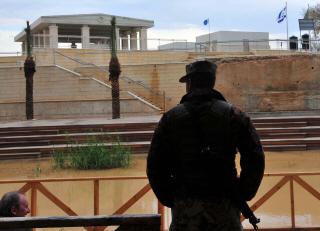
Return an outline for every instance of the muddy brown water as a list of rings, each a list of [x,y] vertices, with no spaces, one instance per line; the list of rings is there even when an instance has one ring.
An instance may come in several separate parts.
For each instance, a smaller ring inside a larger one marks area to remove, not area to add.
[[[52,165],[48,159],[33,161],[0,161],[0,170],[1,180],[45,178],[101,177],[114,176],[145,176],[146,155],[135,156],[131,167],[124,169],[115,169],[96,171],[77,171],[71,170],[53,171]],[[320,172],[320,150],[316,151],[290,152],[266,152],[266,173],[293,172]],[[50,191],[79,215],[93,215],[93,182],[51,182],[43,183]],[[149,182],[146,180],[113,180],[109,181],[100,181],[100,215],[111,215],[144,186]],[[260,227],[287,227],[291,225],[290,204],[290,185],[289,182],[264,204],[256,210],[255,214],[261,219]],[[320,226],[320,201],[313,196],[299,185],[294,183],[295,214],[296,226]],[[153,214],[157,213],[157,201],[152,191],[150,191],[130,208],[126,212],[126,214]],[[37,216],[66,216],[64,212],[38,191],[37,212]],[[277,183],[283,177],[265,177],[256,196],[250,203],[251,205],[255,202]],[[316,176],[302,176],[304,180],[320,193],[320,175]],[[5,192],[19,189],[24,184],[0,184],[0,195],[2,196]],[[170,221],[170,209],[165,209],[166,229]],[[81,228],[66,228],[63,230],[85,230]],[[251,227],[247,221],[244,221],[244,227]],[[239,155],[237,155],[237,166],[240,170],[239,163]],[[39,229],[37,230],[59,230],[59,229]],[[30,191],[27,195],[30,201]]]

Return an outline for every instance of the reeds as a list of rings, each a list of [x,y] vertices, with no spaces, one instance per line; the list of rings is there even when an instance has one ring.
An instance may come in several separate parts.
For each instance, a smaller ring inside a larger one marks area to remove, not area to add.
[[[60,149],[56,150],[54,148],[52,152],[53,166],[54,169],[64,169],[87,170],[95,170],[117,168],[122,167],[126,167],[130,165],[131,159],[132,154],[129,146],[125,146],[121,141],[118,135],[116,136],[116,140],[112,140],[110,135],[108,139],[104,139],[105,133],[101,132],[100,138],[97,138],[97,136],[86,136],[86,142],[82,144],[78,144],[78,140],[71,140],[68,133],[66,137],[67,142],[67,146],[65,150]],[[106,145],[107,142],[111,145]]]

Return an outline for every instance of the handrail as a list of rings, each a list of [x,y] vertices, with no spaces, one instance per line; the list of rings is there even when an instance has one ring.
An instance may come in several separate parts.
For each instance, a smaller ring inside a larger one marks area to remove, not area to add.
[[[58,178],[36,179],[3,180],[0,180],[0,184],[25,183],[20,189],[26,192],[31,189],[31,216],[36,216],[37,195],[37,191],[39,191],[50,200],[69,215],[72,216],[77,216],[77,214],[49,191],[42,183],[46,182],[87,181],[93,181],[94,195],[93,202],[94,200],[94,215],[99,215],[99,182],[102,180],[137,180],[142,179],[146,180],[147,176],[113,176],[109,177],[92,177],[70,178]],[[250,208],[254,211],[256,210],[282,188],[286,183],[290,182],[291,227],[290,230],[296,228],[295,222],[294,199],[294,192],[293,183],[294,181],[320,201],[320,193],[300,177],[302,176],[319,176],[320,172],[285,172],[283,173],[267,173],[263,175],[266,177],[282,177],[282,179],[277,183],[266,193],[253,204]],[[119,208],[114,214],[122,214],[144,195],[151,190],[150,184],[148,183],[143,188]],[[164,230],[164,210],[162,205],[158,202],[158,214],[162,214],[162,221],[161,230]],[[258,230],[288,230],[288,228],[264,228],[260,226]],[[310,230],[310,227],[299,227],[299,230]],[[311,227],[319,231],[320,227]],[[241,221],[243,221],[245,217],[241,217]],[[102,230],[106,227],[103,227],[99,230]],[[90,230],[87,226],[86,230]]]
[[[46,217],[48,216],[38,217],[20,217],[0,218],[0,228],[8,229],[37,228],[72,227],[79,227],[84,226],[91,228],[87,228],[91,230],[94,229],[90,226],[119,226],[126,230],[137,230],[133,228],[137,228],[142,231],[153,230],[159,230],[161,223],[161,215],[152,214],[148,215],[123,215],[101,216],[54,216]],[[132,229],[127,229],[130,227]],[[95,227],[96,229],[99,227]]]
[[[129,83],[133,82],[141,86],[154,93],[158,95],[162,96],[164,95],[156,91],[150,87],[144,84],[140,81],[136,81],[126,76],[121,76],[118,78],[120,78]],[[173,99],[166,97],[166,99],[171,100]]]
[[[106,73],[110,74],[109,71],[96,65],[92,63],[83,61],[78,59],[72,58],[55,50],[52,51],[63,56],[74,61],[83,65],[91,65],[98,68],[103,71],[108,72]]]

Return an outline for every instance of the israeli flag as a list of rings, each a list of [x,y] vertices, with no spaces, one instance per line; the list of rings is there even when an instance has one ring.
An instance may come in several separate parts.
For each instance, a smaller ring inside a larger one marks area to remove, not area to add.
[[[203,22],[205,26],[206,25],[209,23],[209,19],[207,19]]]
[[[277,18],[277,22],[280,23],[285,19],[287,15],[287,11],[286,7],[283,9],[282,9]]]

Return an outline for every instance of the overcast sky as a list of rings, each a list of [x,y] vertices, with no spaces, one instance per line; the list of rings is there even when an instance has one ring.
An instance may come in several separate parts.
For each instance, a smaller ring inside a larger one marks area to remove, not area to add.
[[[154,20],[154,28],[148,30],[148,38],[179,39],[185,39],[189,42],[195,41],[195,37],[209,32],[209,25],[204,26],[203,21],[208,18],[210,19],[210,32],[234,30],[260,32],[269,32],[269,39],[287,39],[286,20],[278,25],[276,19],[281,10],[285,7],[286,1],[280,0],[166,0],[0,0],[0,52],[16,51],[20,51],[21,47],[20,43],[15,43],[14,38],[26,25],[26,19],[32,23],[41,16],[75,14],[88,14],[99,13],[143,19]],[[298,19],[303,18],[302,10],[317,4],[317,0],[287,0],[288,18],[289,37],[293,35],[300,37]]]

